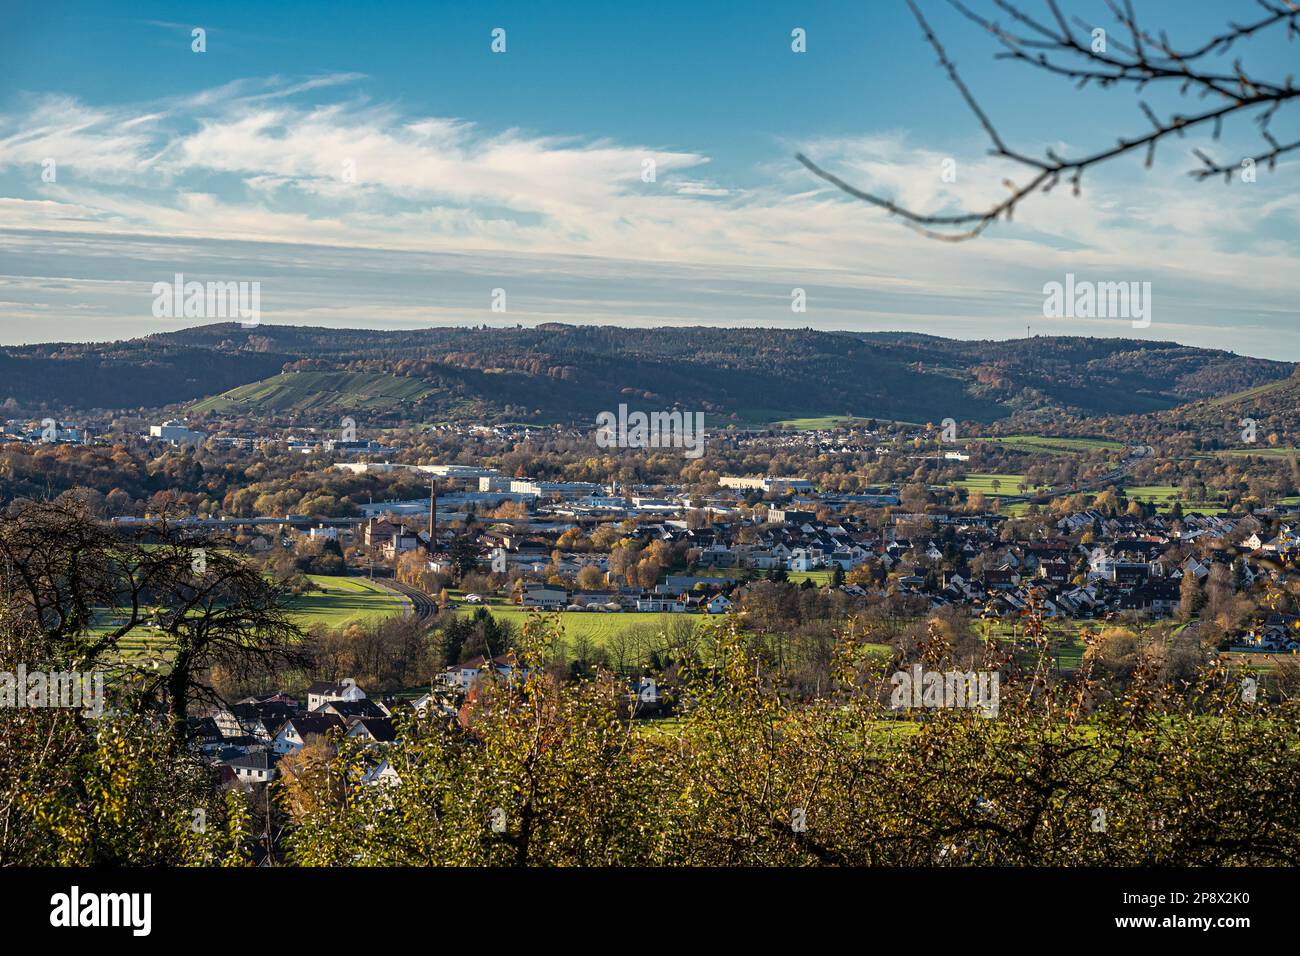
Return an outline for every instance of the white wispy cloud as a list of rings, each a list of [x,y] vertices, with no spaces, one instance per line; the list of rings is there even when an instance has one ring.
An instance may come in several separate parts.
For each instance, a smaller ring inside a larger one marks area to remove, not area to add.
[[[849,180],[920,210],[976,209],[1004,195],[1003,179],[1016,171],[984,155],[981,143],[954,157],[894,132],[779,144],[770,162],[728,176],[712,169],[709,155],[685,149],[485,127],[463,117],[420,116],[361,96],[358,74],[250,79],[152,103],[94,107],[65,96],[36,96],[0,120],[0,211],[4,248],[29,259],[28,275],[45,268],[71,275],[116,249],[141,272],[138,282],[196,261],[236,276],[280,258],[292,264],[328,262],[331,249],[356,251],[347,268],[402,269],[406,254],[458,254],[441,268],[472,279],[438,303],[388,302],[388,315],[407,321],[475,320],[481,297],[473,276],[526,282],[551,272],[528,314],[574,320],[740,321],[758,307],[763,321],[785,314],[787,324],[916,328],[966,335],[1007,335],[1040,317],[1042,284],[1069,271],[1098,278],[1151,280],[1157,301],[1152,337],[1225,340],[1223,318],[1283,310],[1295,295],[1293,230],[1300,208],[1281,171],[1249,185],[1190,184],[1184,155],[1163,157],[1152,171],[1101,173],[1078,199],[1065,189],[1027,201],[1014,223],[963,245],[936,244],[813,178],[790,157],[800,149]],[[285,321],[363,315],[378,287],[360,280],[331,288],[332,302],[320,303],[286,278],[279,306]],[[810,313],[793,317],[787,308],[790,287],[809,287]],[[566,296],[556,284],[555,270],[589,286],[581,297]],[[1123,331],[1081,324],[1043,330],[1074,334]],[[23,290],[24,308],[39,312],[41,290]],[[53,159],[59,172],[53,183],[42,180],[42,164]],[[956,160],[956,182],[940,176],[947,159]],[[1300,338],[1291,332],[1285,348],[1300,358]],[[1242,323],[1246,341],[1264,341],[1260,333]],[[653,161],[654,182],[643,181],[647,161]]]

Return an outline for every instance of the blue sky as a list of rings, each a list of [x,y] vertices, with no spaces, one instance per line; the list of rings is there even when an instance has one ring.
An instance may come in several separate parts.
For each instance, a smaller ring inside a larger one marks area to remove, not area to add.
[[[151,285],[180,271],[190,279],[260,281],[264,322],[383,327],[559,321],[629,324],[732,324],[921,331],[970,339],[1041,333],[1151,337],[1299,361],[1296,162],[1247,184],[1197,183],[1186,175],[1198,137],[1167,145],[1151,171],[1127,158],[1091,177],[1080,200],[1061,192],[1026,204],[1017,220],[963,245],[937,244],[825,186],[792,160],[800,149],[853,181],[930,210],[977,204],[999,194],[1006,167],[987,158],[984,137],[943,75],[901,0],[813,3],[535,3],[8,3],[0,40],[0,343],[117,338],[195,324],[153,318]],[[1133,94],[1075,91],[1061,82],[993,58],[996,46],[943,2],[921,5],[1003,135],[1027,151],[1092,149],[1144,128]],[[1042,318],[1043,285],[1069,272],[1094,281],[1151,281],[1152,327],[1135,331],[1126,320]],[[1137,1],[1139,15],[1189,45],[1233,19],[1256,17],[1255,3]],[[1292,70],[1288,45],[1261,39],[1234,49],[1261,76]],[[1251,127],[1239,122],[1206,149],[1223,158],[1260,151]],[[1112,28],[1102,0],[1065,0],[1079,18]],[[507,313],[490,312],[491,289],[507,290]],[[807,290],[808,312],[790,312],[793,287]],[[807,53],[790,51],[792,28],[807,30]],[[207,52],[191,52],[192,27],[207,30]],[[1284,110],[1274,128],[1285,142],[1297,136]],[[491,53],[491,30],[506,29],[506,53]],[[942,183],[940,164],[955,158],[958,182]],[[1153,91],[1145,96],[1159,109],[1176,101]],[[654,183],[641,181],[646,159],[657,164]],[[42,180],[44,160],[55,160],[55,182]]]

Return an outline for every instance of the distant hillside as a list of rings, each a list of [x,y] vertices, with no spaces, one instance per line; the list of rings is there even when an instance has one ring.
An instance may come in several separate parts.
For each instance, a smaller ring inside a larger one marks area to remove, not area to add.
[[[963,341],[924,336],[897,336],[887,333],[864,333],[862,340],[885,345],[901,356],[909,354],[929,366],[959,365],[980,381],[975,392],[1007,404],[1071,407],[1093,414],[1117,413],[1122,414],[1170,408],[1185,402],[1215,397],[1287,378],[1295,368],[1294,364],[1235,355],[1227,352],[1194,348],[1173,343],[1125,339],[1038,336],[1027,340],[999,341]]]
[[[678,407],[743,424],[822,416],[850,416],[934,422],[946,417],[991,421],[1028,409],[1067,409],[1086,414],[1128,414],[1168,409],[1192,400],[1211,399],[1286,379],[1295,366],[1216,351],[1132,340],[1041,337],[1013,342],[966,342],[906,333],[840,333],[805,329],[623,328],[549,324],[532,329],[450,328],[409,331],[379,331],[220,324],[105,345],[36,346],[0,351],[0,399],[13,398],[19,405],[76,409],[187,405],[190,413],[322,420],[350,412],[365,412],[368,424],[457,419],[555,421],[585,420],[622,402],[643,409]]]
[[[59,344],[0,349],[0,402],[11,402],[28,411],[44,411],[152,408],[196,399],[274,374],[294,356],[274,355],[263,351],[204,348],[146,339],[99,345]]]
[[[386,409],[402,403],[414,403],[431,394],[434,390],[418,380],[407,379],[383,372],[323,371],[302,371],[281,374],[227,391],[194,404],[190,410],[195,413],[214,411],[222,413],[253,408],[262,408],[303,413],[344,405],[356,409]]]
[[[1207,447],[1248,447],[1241,437],[1242,421],[1249,419],[1255,421],[1256,447],[1266,447],[1270,435],[1276,435],[1284,445],[1300,443],[1300,372],[1296,375],[1207,400],[1190,403],[1160,414],[1157,419],[1164,430],[1197,433],[1205,440]]]

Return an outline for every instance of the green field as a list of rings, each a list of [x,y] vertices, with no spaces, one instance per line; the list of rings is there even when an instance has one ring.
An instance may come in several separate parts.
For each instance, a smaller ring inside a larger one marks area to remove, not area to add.
[[[831,580],[832,571],[828,569],[819,569],[805,572],[788,572],[788,581],[795,584],[800,585],[806,580],[811,581],[815,586],[820,587],[829,585]]]
[[[867,420],[840,416],[823,416],[819,417],[798,418],[774,422],[773,424],[778,427],[799,430],[819,430],[828,429],[855,424],[864,424]]]
[[[1183,511],[1220,511],[1223,507],[1222,502],[1211,501],[1207,502],[1192,502],[1181,499],[1181,488],[1169,485],[1158,485],[1156,486],[1133,486],[1124,488],[1124,494],[1128,499],[1157,505],[1158,510],[1163,512],[1171,509],[1175,500],[1180,500]]]
[[[973,440],[983,442],[994,442],[1008,447],[1014,450],[1034,453],[1053,452],[1064,454],[1074,454],[1095,450],[1118,451],[1123,450],[1125,446],[1119,442],[1098,439],[1058,437],[1031,435],[1012,435],[1014,436],[980,437]]]
[[[578,612],[564,611],[558,615],[571,652],[573,640],[585,636],[595,647],[603,647],[616,635],[635,628],[647,628],[664,629],[685,623],[695,627],[708,620],[718,620],[720,616],[667,612]],[[491,614],[522,628],[534,611],[517,606],[503,603],[499,597],[484,605],[459,605],[457,613],[466,615],[473,614],[478,607],[486,607]],[[893,652],[888,644],[868,644],[867,649],[873,653],[888,656]],[[806,572],[801,576],[828,575],[825,571]],[[791,574],[789,578],[797,583],[801,574]]]
[[[665,628],[672,623],[686,623],[697,626],[706,620],[718,618],[704,615],[666,612],[659,613],[637,612],[597,613],[589,612],[564,612],[559,615],[564,630],[568,654],[572,653],[574,640],[583,635],[597,648],[603,648],[617,634],[639,627]],[[488,608],[491,613],[522,628],[531,612],[517,607],[494,605]],[[888,644],[866,644],[867,652],[887,657],[894,652]],[[462,609],[472,611],[472,607]]]
[[[1104,629],[1107,625],[1102,621],[1068,620],[1047,620],[1046,625],[1051,636],[1050,652],[1056,659],[1058,667],[1062,670],[1073,670],[1078,668],[1082,660],[1085,646],[1079,635],[1081,630],[1088,628],[1095,630]],[[990,625],[989,636],[1000,642],[1023,640],[1023,625],[1000,621]],[[974,626],[977,633],[983,634],[982,623],[977,621]]]
[[[1018,516],[1024,513],[1030,506],[1028,502],[1006,503],[1003,499],[1009,496],[1022,496],[1019,486],[1026,477],[1021,474],[969,474],[964,478],[952,483],[952,487],[965,489],[969,492],[979,491],[989,498],[999,498],[998,511],[1003,514]],[[999,481],[999,489],[995,491],[992,484],[994,480]],[[1029,489],[1027,493],[1031,493],[1036,489]]]
[[[566,638],[571,642],[580,636],[584,636],[598,646],[602,646],[615,635],[635,627],[648,625],[657,628],[666,628],[674,619],[697,623],[703,619],[703,615],[668,612],[572,612],[566,611],[559,614]],[[531,609],[500,603],[485,604],[491,614],[521,629],[532,613]],[[463,605],[458,608],[458,613],[471,614],[477,609],[475,605]]]
[[[405,598],[363,578],[340,576],[310,575],[310,579],[322,589],[294,597],[287,605],[296,623],[305,629],[317,624],[335,628],[404,612],[410,607]],[[123,659],[155,658],[166,655],[159,649],[160,636],[147,627],[135,629],[118,643],[118,649]],[[92,633],[103,633],[112,629],[113,621],[104,618],[92,628]]]
[[[390,591],[378,584],[359,577],[312,575],[308,576],[322,590],[309,592],[294,598],[288,606],[297,623],[304,628],[319,624],[335,628],[392,614],[399,614],[410,608],[407,599]]]
[[[776,427],[799,430],[820,430],[833,429],[839,427],[865,427],[872,419],[871,417],[826,415],[826,416],[797,418],[775,421],[770,424]],[[912,425],[917,423],[901,421],[877,416],[874,420],[879,424],[893,424]]]
[[[134,661],[159,659],[164,661],[169,660],[172,652],[161,646],[161,635],[151,629],[134,630],[117,644],[118,657],[124,661]]]
[[[1018,496],[1022,494],[1018,486],[1027,479],[1024,474],[1003,474],[969,474],[964,478],[952,484],[957,487],[972,491],[978,491],[983,493],[987,496]],[[999,482],[998,488],[995,492],[993,484],[995,480]]]
[[[1292,447],[1252,447],[1235,449],[1218,452],[1217,454],[1238,457],[1249,457],[1254,456],[1270,458],[1288,458],[1300,454],[1300,450]]]

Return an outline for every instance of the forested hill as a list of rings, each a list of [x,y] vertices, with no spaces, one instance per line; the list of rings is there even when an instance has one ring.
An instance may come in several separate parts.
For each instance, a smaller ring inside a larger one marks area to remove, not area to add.
[[[988,421],[1032,409],[1065,409],[1087,414],[1125,414],[1160,410],[1243,391],[1291,376],[1294,365],[1168,343],[1050,336],[1009,342],[952,340],[915,334],[821,332],[807,329],[625,328],[548,324],[532,328],[443,328],[413,331],[345,330],[266,325],[250,330],[228,322],[115,343],[42,345],[0,350],[0,401],[25,412],[184,407],[193,414],[228,413],[246,416],[309,415],[365,410],[372,420],[421,421],[453,419],[553,421],[584,420],[621,402],[644,409],[679,407],[742,423],[843,415],[932,422],[947,417]]]

